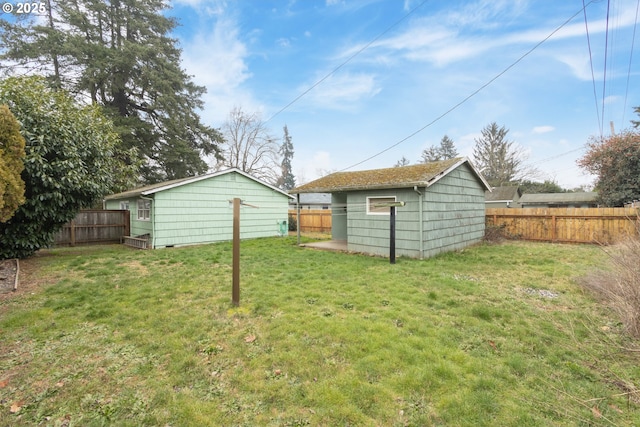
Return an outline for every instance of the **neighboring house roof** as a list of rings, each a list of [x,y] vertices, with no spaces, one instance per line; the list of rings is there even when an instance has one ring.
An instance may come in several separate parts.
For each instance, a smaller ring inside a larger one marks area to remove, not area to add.
[[[145,196],[195,182],[235,172],[272,189],[290,198],[294,197],[285,192],[242,171],[236,168],[229,169],[208,174],[192,177],[183,178],[159,183],[141,187],[123,192],[111,195],[105,197],[105,200],[120,199],[134,197]]]
[[[567,204],[590,203],[595,203],[598,195],[598,192],[575,192],[573,193],[526,193],[522,195],[519,201],[520,205],[533,204]]]
[[[490,191],[491,187],[467,158],[456,158],[442,161],[425,163],[407,166],[351,172],[337,172],[290,190],[291,194],[308,193],[326,193],[375,189],[408,188],[415,186],[424,187],[429,187],[458,167],[465,163],[471,168],[485,189]]]
[[[332,201],[331,194],[329,193],[306,193],[304,194],[300,194],[299,201],[300,204],[319,205],[330,205]],[[295,201],[292,202],[295,203]]]
[[[497,187],[493,188],[491,192],[485,192],[485,202],[498,202],[517,201],[522,195],[522,194],[518,186],[506,186],[502,187]]]

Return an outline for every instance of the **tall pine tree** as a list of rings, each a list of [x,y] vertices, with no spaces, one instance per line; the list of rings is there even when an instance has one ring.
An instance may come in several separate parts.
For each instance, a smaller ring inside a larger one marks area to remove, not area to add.
[[[279,152],[282,157],[281,167],[282,171],[282,175],[279,180],[278,183],[279,188],[285,191],[290,190],[296,186],[295,177],[292,171],[292,161],[294,153],[294,149],[291,136],[289,134],[286,124],[283,129],[284,131],[283,141]]]
[[[180,65],[180,51],[175,40],[168,35],[177,25],[176,21],[162,14],[169,7],[164,0],[71,0],[54,2],[47,0],[45,20],[20,19],[13,22],[0,20],[0,44],[5,47],[0,58],[2,68],[45,74],[52,86],[66,89],[77,96],[102,106],[114,123],[126,149],[135,146],[143,159],[142,178],[147,183],[205,173],[208,167],[203,157],[209,155],[219,156],[218,146],[223,140],[218,130],[202,124],[196,111],[204,106],[201,100],[206,88],[195,85]]]
[[[450,139],[447,135],[444,135],[440,142],[440,146],[431,146],[430,148],[423,150],[422,155],[422,163],[426,163],[443,160],[452,159],[459,155],[455,147],[454,141]]]
[[[499,127],[494,121],[481,130],[482,138],[476,138],[473,153],[474,164],[479,168],[485,178],[491,185],[496,187],[505,185],[517,179],[523,173],[523,153],[515,146],[513,141],[507,140],[507,133],[510,131],[503,126]]]

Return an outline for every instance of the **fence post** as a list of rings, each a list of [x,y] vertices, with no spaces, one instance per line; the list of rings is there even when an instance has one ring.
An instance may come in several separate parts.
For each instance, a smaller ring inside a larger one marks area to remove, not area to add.
[[[130,214],[129,210],[124,210],[122,211],[123,221],[124,225],[123,236],[130,236]]]
[[[70,225],[70,245],[71,247],[75,246],[76,240],[75,232],[76,230],[76,223],[75,219],[72,219]]]

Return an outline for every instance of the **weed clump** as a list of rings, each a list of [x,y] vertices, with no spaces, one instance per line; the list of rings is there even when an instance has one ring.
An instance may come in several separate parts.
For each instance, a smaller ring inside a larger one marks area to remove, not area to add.
[[[611,309],[619,316],[625,330],[630,335],[635,338],[640,338],[640,238],[636,236],[628,239],[609,248],[605,249],[611,260],[612,269],[608,271],[600,271],[592,272],[580,281],[583,286],[593,292]]]
[[[501,243],[505,240],[509,238],[506,231],[506,224],[502,224],[500,225],[486,225],[485,230],[484,241],[487,243],[494,244]]]

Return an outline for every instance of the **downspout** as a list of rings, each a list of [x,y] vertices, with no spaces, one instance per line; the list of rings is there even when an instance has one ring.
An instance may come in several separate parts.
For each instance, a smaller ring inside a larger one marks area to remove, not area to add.
[[[155,231],[155,205],[154,200],[153,198],[145,197],[141,195],[140,198],[144,200],[149,200],[151,205],[150,220],[151,220],[152,228],[152,243],[151,241],[152,246],[151,249],[155,249],[156,234]]]
[[[296,194],[296,219],[297,239],[297,245],[300,246],[301,242],[300,220],[300,193]]]
[[[419,191],[417,186],[414,186],[414,191],[418,194],[419,200],[419,237],[420,235],[419,244],[419,249],[420,259],[423,260],[424,258],[424,234],[423,211],[423,193]]]

